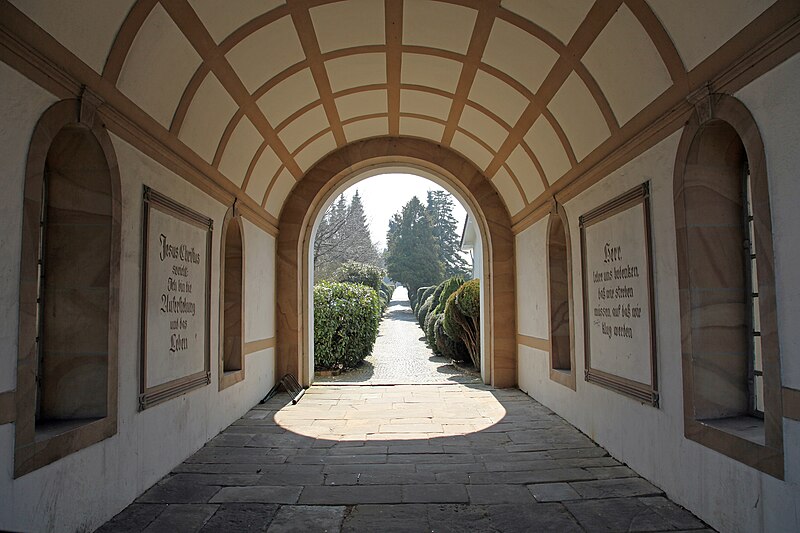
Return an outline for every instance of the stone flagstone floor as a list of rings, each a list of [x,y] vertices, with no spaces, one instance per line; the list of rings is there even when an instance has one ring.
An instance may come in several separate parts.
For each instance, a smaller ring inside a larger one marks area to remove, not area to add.
[[[297,405],[287,404],[287,396],[279,396],[249,411],[99,530],[103,532],[245,531],[290,532],[433,532],[710,531],[699,519],[666,498],[664,494],[548,409],[517,390],[495,390],[482,384],[401,386],[312,386]]]

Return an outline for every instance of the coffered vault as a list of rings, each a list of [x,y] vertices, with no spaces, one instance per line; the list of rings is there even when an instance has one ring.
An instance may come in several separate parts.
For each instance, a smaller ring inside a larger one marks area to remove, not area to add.
[[[584,186],[674,131],[689,114],[692,94],[736,89],[765,68],[747,69],[790,33],[781,29],[800,9],[792,0],[719,0],[697,3],[668,0],[541,1],[513,0],[349,0],[245,1],[232,6],[221,0],[142,0],[134,2],[3,1],[0,6],[5,26],[28,29],[35,47],[64,66],[70,80],[57,80],[63,92],[79,93],[82,84],[106,103],[101,112],[122,137],[148,132],[186,176],[225,198],[236,197],[247,212],[274,230],[287,194],[308,169],[327,154],[354,141],[377,136],[421,137],[460,152],[486,175],[503,198],[517,231],[549,210],[549,198],[569,199]],[[41,26],[32,28],[25,14]]]

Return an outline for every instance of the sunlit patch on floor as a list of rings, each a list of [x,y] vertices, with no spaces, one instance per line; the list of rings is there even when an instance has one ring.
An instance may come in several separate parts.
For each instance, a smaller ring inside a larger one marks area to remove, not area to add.
[[[369,440],[415,440],[464,435],[484,430],[501,421],[507,412],[496,396],[496,391],[487,386],[452,384],[448,385],[409,385],[364,387],[352,386],[312,386],[297,405],[288,405],[275,413],[274,420],[278,425],[292,432],[309,437],[342,441]]]

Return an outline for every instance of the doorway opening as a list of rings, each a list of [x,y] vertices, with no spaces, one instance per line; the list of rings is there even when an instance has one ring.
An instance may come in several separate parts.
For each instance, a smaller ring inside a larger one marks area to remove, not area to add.
[[[304,378],[311,382],[378,384],[488,383],[485,289],[483,274],[487,270],[482,219],[457,188],[437,174],[417,168],[384,166],[353,173],[327,192],[315,211],[309,238],[306,242],[308,275],[306,279],[308,348]],[[340,335],[328,328],[329,298],[333,298],[330,285],[345,278],[352,261],[374,265],[385,277],[378,293],[391,293],[381,304],[381,320],[375,331],[374,345],[368,354],[359,351],[364,360],[341,370],[330,365],[330,337]],[[479,295],[477,306],[479,311],[471,322],[455,310],[455,297],[466,292]],[[456,289],[461,289],[452,299],[450,317],[460,316],[468,332],[451,319],[449,335],[445,332],[445,302]],[[317,304],[322,306],[317,317],[315,305],[315,285],[317,289]],[[326,368],[319,373],[314,355]],[[412,229],[409,220],[417,214],[416,229]],[[368,237],[354,235],[366,231]],[[318,329],[315,340],[315,318]]]

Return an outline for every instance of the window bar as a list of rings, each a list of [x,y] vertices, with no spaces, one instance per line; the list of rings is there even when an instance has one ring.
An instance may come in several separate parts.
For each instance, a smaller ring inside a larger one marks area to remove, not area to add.
[[[40,419],[41,409],[42,385],[44,350],[43,346],[44,324],[44,307],[45,271],[46,233],[47,225],[48,197],[47,172],[45,170],[42,186],[39,231],[38,270],[36,324],[36,336],[35,341],[36,345],[37,363],[35,376],[36,390],[35,413],[35,420]]]
[[[756,377],[763,376],[762,371],[756,369],[756,339],[761,337],[761,332],[755,329],[755,315],[758,311],[755,300],[758,296],[757,287],[753,287],[753,273],[756,272],[757,262],[751,227],[754,218],[751,209],[751,183],[749,165],[745,163],[743,175],[742,192],[742,202],[744,238],[743,246],[745,254],[745,283],[747,330],[750,334],[748,341],[747,374],[748,412],[754,416],[763,417],[763,413],[758,408],[756,381]]]

